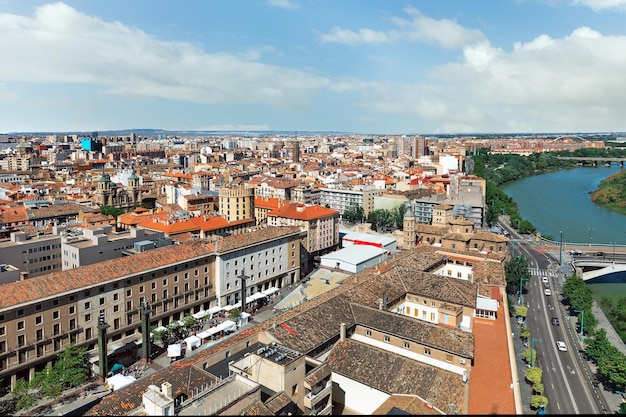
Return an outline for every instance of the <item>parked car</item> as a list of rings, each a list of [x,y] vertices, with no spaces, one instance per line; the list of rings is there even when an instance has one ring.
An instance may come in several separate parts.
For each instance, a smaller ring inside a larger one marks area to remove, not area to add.
[[[562,341],[557,341],[556,344],[559,351],[567,351],[567,347],[565,343]]]
[[[604,252],[599,251],[595,253],[595,256],[604,256]]]
[[[552,325],[557,326],[559,326],[559,321],[558,317],[552,317]]]
[[[545,288],[547,289],[544,289],[544,293],[546,296],[550,296],[551,294],[551,290],[549,288]]]

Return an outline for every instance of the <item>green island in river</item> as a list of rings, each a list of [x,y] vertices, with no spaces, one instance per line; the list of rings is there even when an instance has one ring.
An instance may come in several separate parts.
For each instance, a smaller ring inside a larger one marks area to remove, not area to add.
[[[626,214],[626,171],[621,171],[601,181],[597,190],[591,192],[591,198],[593,202],[606,208],[617,212],[621,214]]]

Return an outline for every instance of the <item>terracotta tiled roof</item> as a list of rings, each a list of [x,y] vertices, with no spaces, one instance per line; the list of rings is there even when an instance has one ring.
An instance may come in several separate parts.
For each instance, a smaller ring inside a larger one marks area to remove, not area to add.
[[[14,207],[0,209],[0,222],[6,224],[22,222],[28,222],[29,218],[26,207],[22,205],[19,205]]]
[[[334,372],[388,394],[416,395],[440,410],[449,410],[450,403],[454,405],[456,410],[462,414],[467,414],[465,403],[466,393],[464,384],[460,375],[435,367],[427,365],[404,356],[395,354],[351,339],[348,339],[335,347],[327,358],[327,363]]]
[[[410,340],[470,359],[474,358],[474,335],[456,328],[445,327],[402,315],[352,303],[352,310],[357,324],[373,329],[379,330],[406,340]]]
[[[137,380],[128,386],[116,391],[102,398],[102,400],[92,408],[85,413],[85,415],[104,416],[119,416],[126,415],[138,407],[142,405],[142,396],[148,389],[148,385],[154,385],[160,388],[162,383],[169,382],[172,386],[172,393],[175,399],[183,394],[187,397],[192,391],[201,390],[206,386],[219,382],[218,378],[194,366],[189,362],[185,363],[179,362],[162,369],[158,372]]]
[[[338,334],[342,321],[349,327],[355,323],[355,318],[350,306],[351,302],[376,308],[385,291],[390,302],[403,298],[407,293],[420,295],[444,302],[474,308],[476,303],[477,284],[453,278],[422,272],[442,262],[445,256],[430,250],[424,251],[417,249],[401,255],[389,262],[387,269],[379,274],[373,269],[364,270],[344,280],[343,284],[263,323],[267,329],[281,344],[300,352],[307,353]],[[284,322],[295,334],[279,325]]]
[[[296,203],[291,204],[278,208],[268,213],[268,216],[278,217],[308,221],[328,217],[332,217],[338,215],[339,211],[319,205],[307,205]]]

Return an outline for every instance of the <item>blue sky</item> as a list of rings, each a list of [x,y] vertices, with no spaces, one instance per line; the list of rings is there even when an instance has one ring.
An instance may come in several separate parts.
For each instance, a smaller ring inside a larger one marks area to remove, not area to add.
[[[174,130],[235,130],[332,131],[374,134],[498,133],[533,132],[624,132],[626,123],[626,0],[253,0],[131,0],[67,0],[61,3],[30,0],[0,0],[0,132],[79,131],[142,128]]]

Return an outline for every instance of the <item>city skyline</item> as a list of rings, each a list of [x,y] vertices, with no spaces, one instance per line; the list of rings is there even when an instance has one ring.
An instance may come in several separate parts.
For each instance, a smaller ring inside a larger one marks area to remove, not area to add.
[[[368,134],[407,134],[593,132],[620,132],[625,130],[621,115],[626,108],[626,87],[622,75],[626,67],[626,30],[622,25],[626,0],[545,0],[410,2],[275,0],[236,2],[84,2],[73,0],[62,2],[0,0],[0,50],[4,63],[0,68],[0,133],[23,132],[103,131],[148,128],[169,131],[271,131],[348,132]]]

